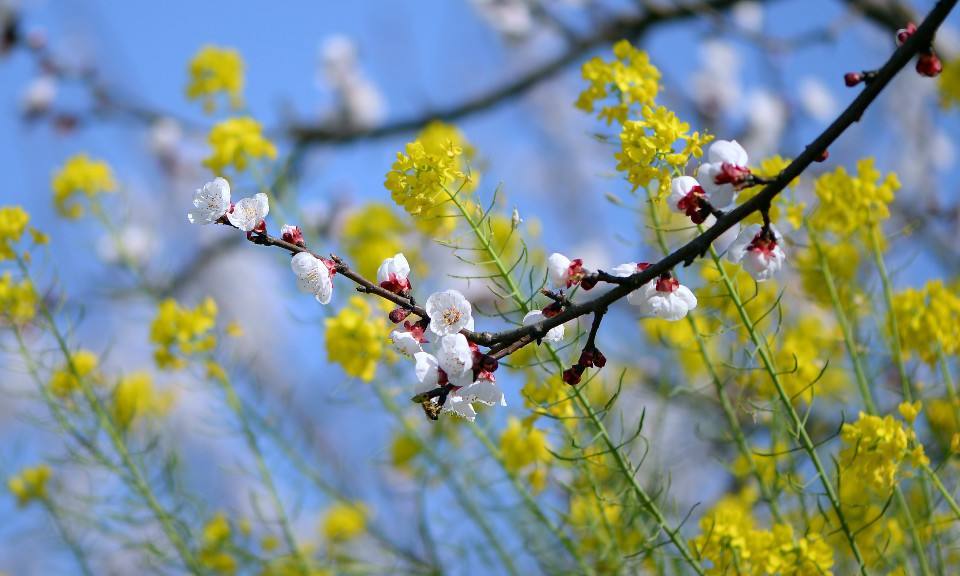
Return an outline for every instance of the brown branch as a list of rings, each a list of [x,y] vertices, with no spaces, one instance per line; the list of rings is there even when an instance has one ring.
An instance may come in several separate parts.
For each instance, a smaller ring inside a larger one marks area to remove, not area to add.
[[[291,138],[299,145],[314,145],[324,143],[342,143],[365,139],[375,139],[418,130],[433,120],[452,122],[485,110],[491,109],[515,97],[520,96],[574,64],[592,50],[623,38],[637,38],[656,25],[687,19],[708,12],[716,12],[730,7],[740,0],[705,0],[701,2],[648,8],[638,15],[626,16],[611,22],[587,38],[572,40],[566,51],[533,70],[512,81],[454,105],[429,111],[368,129],[340,130],[321,125],[293,125],[288,131]]]
[[[594,299],[581,304],[570,303],[558,314],[536,323],[494,333],[461,331],[469,340],[483,346],[491,347],[491,356],[499,359],[544,336],[550,329],[587,314],[596,314],[589,341],[594,339],[603,315],[609,306],[650,281],[671,270],[679,264],[688,265],[706,254],[715,239],[754,212],[768,209],[773,198],[781,192],[812,163],[820,160],[829,147],[851,126],[860,120],[863,114],[893,78],[916,55],[929,47],[937,29],[959,0],[940,0],[910,38],[894,52],[872,80],[830,126],[775,178],[769,181],[759,193],[734,209],[718,217],[714,225],[680,248],[644,270],[628,277],[614,277],[601,272],[592,273],[596,279],[616,284],[610,291]],[[427,319],[426,311],[415,305],[412,300],[385,290],[352,271],[342,260],[334,256],[338,272],[358,284],[362,291],[372,293],[411,310],[422,318]],[[254,243],[281,247],[293,254],[307,249],[263,233],[250,238]]]

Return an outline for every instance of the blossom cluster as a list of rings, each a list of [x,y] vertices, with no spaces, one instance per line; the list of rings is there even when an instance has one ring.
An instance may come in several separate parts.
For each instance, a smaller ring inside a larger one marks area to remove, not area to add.
[[[8,480],[7,486],[10,491],[17,499],[18,506],[24,506],[33,501],[45,500],[48,495],[48,485],[53,472],[46,463],[32,467],[26,468]]]
[[[603,102],[612,97],[613,103],[607,103],[601,106],[599,116],[609,124],[614,121],[624,123],[632,107],[637,106],[641,107],[651,105],[656,98],[659,88],[660,71],[651,63],[647,53],[636,49],[627,40],[621,40],[614,45],[613,52],[616,59],[609,63],[598,57],[592,58],[581,67],[582,76],[589,84],[576,100],[576,107],[589,113],[593,113],[598,102]]]
[[[895,295],[893,299],[892,313],[896,318],[899,337],[903,350],[910,354],[917,354],[926,362],[932,364],[936,362],[939,355],[954,356],[960,352],[960,293],[956,286],[950,287],[945,285],[939,280],[932,280],[920,289],[909,288]]]
[[[814,183],[814,192],[819,202],[810,218],[810,224],[814,229],[832,232],[841,237],[848,237],[858,232],[871,229],[890,216],[889,205],[893,200],[894,194],[900,187],[900,183],[895,173],[890,173],[885,176],[876,169],[874,159],[868,157],[857,162],[857,174],[850,174],[841,166],[834,171],[819,176]]]

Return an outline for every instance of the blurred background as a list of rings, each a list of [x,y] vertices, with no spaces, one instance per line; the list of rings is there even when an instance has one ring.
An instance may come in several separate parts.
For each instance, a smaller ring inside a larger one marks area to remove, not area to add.
[[[317,252],[363,253],[345,245],[350,228],[378,223],[366,210],[375,202],[406,220],[382,183],[398,152],[432,119],[454,123],[476,149],[477,197],[496,200],[498,212],[520,214],[524,236],[542,255],[555,251],[582,258],[592,269],[658,258],[634,213],[611,199],[629,196],[630,185],[614,171],[614,130],[572,106],[584,85],[578,66],[624,37],[648,53],[663,75],[660,101],[697,129],[742,143],[752,158],[795,157],[856,95],[842,83],[844,73],[880,66],[892,51],[893,30],[928,10],[933,2],[880,0],[659,1],[597,0],[447,0],[259,3],[0,0],[0,23],[17,29],[0,56],[0,204],[21,204],[52,242],[34,257],[37,283],[67,297],[70,338],[101,354],[107,371],[153,370],[149,331],[159,298],[173,297],[192,306],[208,295],[217,301],[221,322],[237,322],[244,334],[224,340],[224,363],[246,401],[261,408],[263,425],[295,448],[302,466],[273,444],[264,448],[299,541],[324,550],[323,519],[334,501],[363,501],[372,535],[353,543],[355,563],[341,565],[337,572],[425,572],[431,566],[453,574],[500,573],[486,546],[474,546],[482,532],[458,504],[464,491],[482,508],[505,512],[518,503],[509,483],[451,423],[429,424],[407,399],[414,380],[409,365],[380,365],[376,378],[398,402],[399,413],[387,411],[370,386],[327,360],[322,322],[344,306],[353,288],[337,280],[334,306],[322,307],[297,289],[280,251],[251,246],[219,226],[192,227],[185,218],[194,190],[212,177],[200,161],[208,154],[207,132],[217,119],[185,96],[190,58],[206,44],[236,48],[246,64],[242,111],[259,120],[280,154],[264,180],[277,186],[270,227],[299,223]],[[828,169],[874,155],[883,172],[897,171],[903,186],[893,207],[893,228],[910,233],[887,257],[898,289],[958,271],[958,114],[943,102],[936,83],[909,71],[898,76],[867,114],[830,151]],[[632,365],[618,406],[631,420],[646,410],[648,439],[641,477],[668,486],[671,518],[728,490],[729,454],[717,450],[705,402],[656,379],[672,359],[651,348],[627,314],[608,322],[598,341],[608,357]],[[177,396],[170,414],[152,432],[167,462],[176,453],[170,485],[186,515],[206,518],[218,511],[270,523],[273,517],[218,390],[189,371],[154,376]],[[91,493],[102,477],[69,462],[10,339],[2,337],[0,387],[0,476],[6,477],[41,457],[68,463],[57,488],[76,495]],[[75,573],[74,563],[41,509],[17,510],[16,500],[0,496],[0,571],[15,575]],[[69,157],[81,151],[111,164],[121,192],[109,199],[113,232],[94,219],[62,220],[52,203],[51,176]],[[434,241],[410,233],[401,249],[418,255],[413,284],[421,301],[436,288],[457,287],[481,309],[493,311],[492,295],[481,282],[449,278],[465,266]],[[105,515],[100,530],[80,531],[98,573],[130,574],[143,565],[137,547],[109,535],[120,520]],[[548,571],[508,513],[497,513],[490,522],[522,572]],[[403,421],[437,446],[440,460],[413,474],[396,466]],[[477,424],[491,433],[529,414],[519,393],[525,379],[502,373],[508,406],[481,412]],[[938,34],[937,47],[946,62],[960,50],[955,14]],[[234,198],[256,191],[253,181],[235,183]],[[480,329],[501,329],[502,319],[477,317]],[[463,476],[456,488],[442,482],[451,466]],[[547,508],[565,497],[547,489]],[[84,518],[84,498],[69,513]],[[376,263],[393,252],[368,254]]]

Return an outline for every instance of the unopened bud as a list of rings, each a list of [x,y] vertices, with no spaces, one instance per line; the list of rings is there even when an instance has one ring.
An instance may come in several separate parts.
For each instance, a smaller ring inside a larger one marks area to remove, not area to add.
[[[896,34],[896,42],[897,46],[902,46],[916,31],[916,25],[912,22],[910,22],[905,29],[899,29]]]
[[[283,240],[301,247],[305,247],[305,241],[301,229],[295,225],[284,225],[281,230],[281,236]]]
[[[942,72],[943,66],[941,61],[935,53],[931,52],[929,53],[921,54],[918,58],[916,66],[916,70],[920,75],[928,77],[936,77]]]
[[[847,87],[853,87],[857,85],[862,82],[864,78],[863,74],[855,72],[849,72],[844,75],[844,82]]]
[[[817,162],[822,162],[826,161],[829,157],[829,151],[825,148],[821,153],[815,160]]]
[[[409,316],[411,312],[407,309],[403,307],[398,307],[389,312],[389,318],[392,323],[397,324],[403,321]]]
[[[586,367],[580,364],[577,364],[562,372],[562,378],[564,382],[570,385],[575,385],[579,384],[583,373]]]

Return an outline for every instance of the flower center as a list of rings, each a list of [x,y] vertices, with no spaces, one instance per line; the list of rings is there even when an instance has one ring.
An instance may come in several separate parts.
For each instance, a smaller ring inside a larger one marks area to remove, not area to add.
[[[444,310],[442,314],[442,320],[445,325],[450,326],[454,325],[462,319],[462,313],[456,308],[452,307]]]
[[[730,163],[724,162],[721,166],[721,170],[714,178],[714,182],[719,185],[726,184],[731,184],[736,188],[744,184],[747,178],[751,173],[749,168],[735,165]]]
[[[677,289],[680,284],[677,279],[667,274],[666,274],[659,277],[656,284],[656,290],[659,292],[671,293]]]

